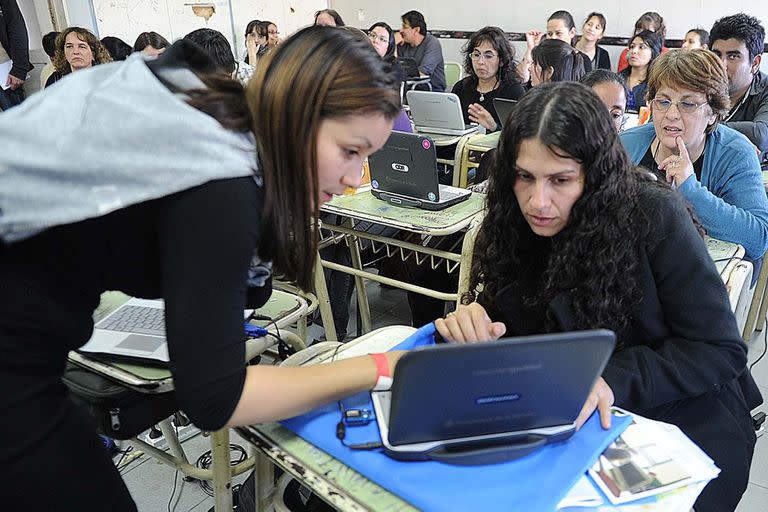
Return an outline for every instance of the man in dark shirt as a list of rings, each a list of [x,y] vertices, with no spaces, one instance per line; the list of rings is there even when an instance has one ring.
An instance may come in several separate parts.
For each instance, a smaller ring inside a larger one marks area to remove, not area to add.
[[[744,134],[762,152],[762,161],[766,161],[768,154],[768,77],[759,71],[765,40],[765,30],[757,19],[744,13],[740,13],[735,15],[724,17],[716,21],[710,32],[710,47],[715,54],[722,59],[727,71],[729,82],[729,94],[731,102],[731,111],[724,121],[726,125]]]
[[[20,103],[24,100],[23,85],[28,73],[32,68],[29,59],[29,46],[27,30],[20,10],[15,0],[0,0],[0,65],[12,60],[12,66],[7,77],[0,86],[0,110],[6,110]]]
[[[441,46],[437,38],[427,33],[427,26],[423,15],[417,11],[410,11],[402,15],[402,27],[400,31],[403,42],[398,48],[399,57],[413,58],[418,66],[420,73],[430,76],[430,80],[433,91],[443,92],[446,88],[446,82],[444,66],[444,60]]]

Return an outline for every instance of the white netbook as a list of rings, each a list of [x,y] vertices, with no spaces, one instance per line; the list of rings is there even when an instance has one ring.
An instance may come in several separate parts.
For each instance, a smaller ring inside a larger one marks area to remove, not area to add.
[[[465,124],[461,104],[457,95],[452,93],[421,91],[410,90],[406,94],[414,126],[418,132],[462,136],[477,131],[477,124]]]
[[[131,298],[96,324],[91,339],[77,351],[90,356],[162,366],[166,366],[170,363],[165,334],[164,301]],[[253,310],[244,310],[244,319],[251,314]]]

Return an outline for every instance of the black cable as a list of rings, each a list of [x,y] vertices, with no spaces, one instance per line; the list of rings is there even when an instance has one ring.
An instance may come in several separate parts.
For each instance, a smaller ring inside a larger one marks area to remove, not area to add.
[[[175,471],[174,478],[174,483],[171,496],[170,497],[167,506],[167,512],[171,512],[171,504],[173,500],[176,490],[178,478],[178,474],[179,470],[178,469]],[[175,506],[174,504],[174,508],[175,510]]]
[[[171,512],[171,504],[175,495],[177,486],[179,469],[177,468],[174,474],[174,484],[172,489],[172,493],[169,499],[167,507],[167,511]],[[178,438],[178,425],[174,422],[173,423],[177,440]],[[181,489],[179,495],[173,507],[174,511],[181,496]]]
[[[358,450],[362,451],[367,450],[372,450],[380,448],[383,446],[381,442],[372,442],[356,444],[348,444],[345,440],[346,425],[344,423],[343,417],[338,423],[336,427],[336,436],[340,441],[342,445],[353,450]]]
[[[280,336],[278,330],[278,334],[270,332],[267,333],[268,336],[272,336],[274,338],[278,341],[278,353],[281,359],[284,360],[296,353],[296,349],[292,347]]]
[[[243,462],[247,459],[247,453],[242,446],[235,444],[229,444],[230,454],[230,466],[235,466]],[[209,450],[200,455],[195,464],[198,467],[202,469],[209,469],[213,463],[212,452]],[[198,480],[201,489],[209,496],[214,497],[214,490],[212,484],[207,480]],[[231,452],[236,452],[240,454],[236,459],[232,459]]]
[[[764,334],[763,338],[764,342],[764,346],[762,354],[754,361],[749,365],[749,369],[751,373],[753,367],[765,356],[768,349],[768,327],[767,325],[765,331],[764,329]],[[765,320],[768,324],[768,316]]]
[[[133,450],[133,446],[129,446],[126,450],[120,450],[116,453],[120,453],[122,454],[116,465],[117,468],[120,469],[120,466],[124,459],[127,454]]]

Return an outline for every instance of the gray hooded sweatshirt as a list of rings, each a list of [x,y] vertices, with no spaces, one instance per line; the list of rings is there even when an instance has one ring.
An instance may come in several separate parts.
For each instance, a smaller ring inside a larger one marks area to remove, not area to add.
[[[14,108],[0,114],[0,238],[7,243],[21,240],[50,227],[97,217],[134,204],[162,197],[200,185],[212,180],[253,175],[256,169],[256,152],[253,137],[225,129],[215,119],[185,103],[183,95],[174,94],[158,80],[141,56],[135,55],[126,61],[102,65],[73,73]],[[203,85],[191,71],[178,68],[171,73],[188,84]]]

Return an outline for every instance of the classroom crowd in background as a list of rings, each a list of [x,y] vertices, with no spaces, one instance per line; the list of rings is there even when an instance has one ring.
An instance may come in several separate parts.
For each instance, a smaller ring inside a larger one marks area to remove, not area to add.
[[[686,33],[682,49],[667,49],[665,21],[656,11],[640,15],[616,66],[600,43],[610,19],[594,11],[578,27],[570,12],[559,10],[547,17],[544,30],[527,31],[525,52],[519,58],[502,27],[480,27],[462,48],[464,78],[448,81],[440,41],[428,31],[425,15],[415,10],[402,14],[399,30],[380,20],[364,31],[346,26],[337,12],[328,8],[316,13],[314,23],[339,29],[306,29],[281,42],[276,24],[258,19],[246,24],[244,58],[238,60],[224,34],[210,28],[197,29],[182,38],[207,52],[210,62],[194,62],[225,81],[204,83],[222,97],[191,98],[190,103],[205,112],[235,112],[221,123],[235,131],[255,130],[261,161],[266,172],[264,218],[272,220],[276,243],[266,236],[257,243],[270,248],[277,267],[307,285],[316,242],[295,227],[317,218],[318,204],[361,183],[357,173],[371,149],[382,146],[392,128],[411,131],[399,85],[410,78],[403,59],[413,60],[432,91],[450,90],[458,96],[466,121],[501,133],[499,149],[485,155],[474,184],[488,192],[486,214],[475,248],[469,293],[456,311],[445,315],[445,302],[410,296],[414,326],[433,321],[447,341],[470,341],[551,331],[609,327],[618,333],[619,346],[593,392],[591,410],[607,411],[614,402],[633,411],[678,425],[717,462],[723,473],[704,490],[695,510],[733,510],[746,487],[755,439],[749,412],[763,401],[746,365],[746,354],[724,288],[701,239],[701,233],[741,245],[758,270],[768,245],[768,200],[760,171],[768,153],[768,79],[759,70],[765,42],[765,29],[755,17],[741,13],[720,17],[708,31],[697,27]],[[83,27],[44,35],[43,47],[52,60],[40,76],[47,95],[63,94],[70,76],[91,67],[144,54],[162,80],[163,55],[190,59],[189,46],[173,44],[156,32],[141,33],[132,45],[112,36],[100,39]],[[287,78],[280,57],[302,66],[300,44],[323,49],[330,65],[342,66],[332,51],[346,45],[346,57],[362,66],[369,76],[348,77],[347,85],[325,84],[334,105],[300,106],[315,91],[306,80],[328,80],[316,62]],[[240,397],[259,390],[243,379],[227,388],[231,409],[197,412],[212,428],[257,421]],[[312,185],[301,175],[278,191],[269,187],[286,178],[288,162],[310,163],[271,142],[290,140],[292,135],[317,154]],[[315,139],[304,139],[303,129],[329,112],[327,121],[370,138],[368,145],[335,154],[335,138],[317,127],[306,129]],[[209,182],[198,190],[200,205],[209,192],[221,209],[237,206],[243,186],[253,188],[253,181],[214,191]],[[4,247],[9,279],[29,269],[18,262],[46,251],[21,244]],[[25,100],[18,91],[29,70],[14,58],[13,88],[0,94],[7,116]],[[404,270],[412,283],[454,290],[457,282],[418,266]],[[337,331],[345,337],[349,310],[350,280],[342,293],[330,288]],[[520,100],[508,123],[494,109],[493,98]],[[653,114],[646,124],[625,130],[629,113],[642,114],[645,108]],[[257,199],[247,196],[237,217],[252,215]],[[285,133],[294,113],[305,116],[293,135]],[[372,386],[362,378],[336,395]],[[347,362],[348,375],[362,375],[362,363]],[[331,173],[353,168],[353,173],[324,182]],[[274,248],[289,247],[300,256],[281,254]],[[330,398],[317,392],[316,400],[302,409]],[[354,80],[370,82],[358,92]],[[253,238],[241,243],[253,253]],[[227,103],[224,98],[237,97],[241,104]],[[26,290],[27,283],[19,278],[17,289]],[[288,414],[280,409],[267,419]]]

